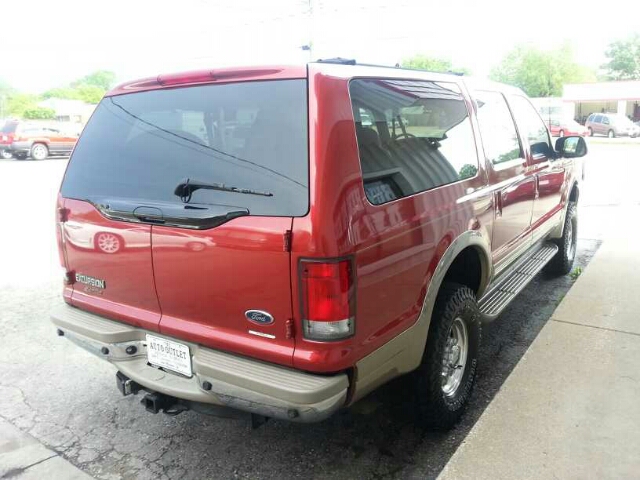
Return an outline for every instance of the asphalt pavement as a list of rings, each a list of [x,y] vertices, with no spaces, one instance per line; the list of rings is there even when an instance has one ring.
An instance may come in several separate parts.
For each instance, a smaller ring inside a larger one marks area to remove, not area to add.
[[[115,368],[56,336],[48,320],[48,312],[60,302],[61,273],[54,237],[54,203],[66,160],[53,159],[40,162],[0,161],[0,210],[5,228],[0,240],[0,325],[3,343],[0,353],[0,416],[91,476],[104,479],[249,478],[435,478],[488,406],[575,280],[570,276],[552,280],[539,275],[497,321],[485,328],[476,389],[469,410],[458,427],[447,433],[425,432],[413,423],[411,390],[403,379],[393,382],[352,407],[317,425],[301,425],[273,420],[253,431],[247,419],[223,419],[187,412],[175,417],[148,414],[139,403],[139,397],[122,397],[115,387]],[[633,185],[640,171],[640,149],[636,145],[592,144],[587,166],[588,179],[583,189],[580,211],[580,229],[576,267],[585,268],[597,249],[604,230],[599,220],[615,202],[638,201]]]

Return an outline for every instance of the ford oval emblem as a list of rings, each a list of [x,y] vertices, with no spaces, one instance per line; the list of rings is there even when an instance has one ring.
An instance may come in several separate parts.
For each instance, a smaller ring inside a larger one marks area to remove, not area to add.
[[[267,325],[273,323],[274,319],[272,315],[267,312],[259,310],[249,310],[245,312],[245,317],[250,321],[256,324],[263,325]]]

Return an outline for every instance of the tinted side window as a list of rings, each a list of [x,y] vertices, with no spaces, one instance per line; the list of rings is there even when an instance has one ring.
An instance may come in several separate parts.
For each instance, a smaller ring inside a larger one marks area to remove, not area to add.
[[[517,95],[511,95],[510,102],[513,109],[514,116],[519,127],[521,135],[527,137],[531,150],[532,155],[550,155],[553,150],[551,144],[547,128],[537,112],[527,98]]]
[[[475,176],[478,169],[477,154],[465,100],[456,84],[443,82],[394,80],[388,79],[357,79],[350,82],[350,90],[365,191],[368,200],[373,204],[377,205]],[[376,120],[377,130],[368,125],[361,115],[362,110],[371,113]]]
[[[602,116],[600,115],[596,115],[594,119],[593,118],[593,122],[598,123],[602,123]]]
[[[476,91],[475,95],[478,108],[478,119],[482,141],[486,157],[494,164],[498,164],[523,157],[515,125],[505,99],[501,93],[486,91]]]
[[[606,125],[609,125],[610,123],[609,119],[610,118],[602,116],[602,123]]]

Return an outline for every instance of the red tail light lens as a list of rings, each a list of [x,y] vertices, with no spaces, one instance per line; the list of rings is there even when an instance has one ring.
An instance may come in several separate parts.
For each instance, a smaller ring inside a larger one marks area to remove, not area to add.
[[[355,328],[355,297],[354,274],[351,260],[327,261],[303,260],[300,264],[303,327],[304,337],[313,340],[327,341],[343,339],[353,335]]]

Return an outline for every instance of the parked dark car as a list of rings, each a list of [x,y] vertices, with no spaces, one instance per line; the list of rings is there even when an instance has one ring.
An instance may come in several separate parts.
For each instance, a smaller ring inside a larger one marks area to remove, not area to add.
[[[67,132],[60,128],[50,125],[20,121],[10,121],[3,126],[0,136],[0,149],[18,159],[24,159],[29,156],[35,160],[43,160],[52,155],[70,155],[77,141],[79,135]]]
[[[345,64],[336,60],[294,67],[275,66],[223,69],[152,77],[115,88],[100,102],[73,152],[57,199],[57,231],[61,265],[65,268],[64,303],[50,314],[59,334],[115,365],[117,386],[124,396],[144,391],[143,403],[148,411],[174,413],[208,404],[251,412],[256,423],[270,417],[299,422],[317,422],[350,405],[393,378],[412,372],[417,422],[438,429],[456,424],[470,399],[478,368],[482,323],[493,321],[541,269],[558,276],[570,272],[576,252],[579,188],[587,145],[582,137],[563,137],[553,143],[542,119],[525,94],[515,87],[430,72]],[[108,231],[103,249],[96,238]]]

